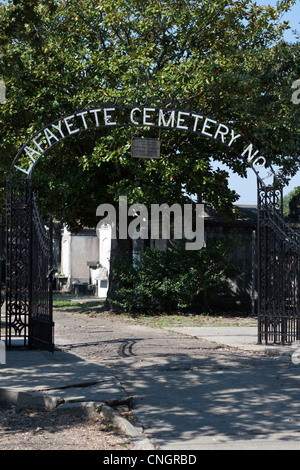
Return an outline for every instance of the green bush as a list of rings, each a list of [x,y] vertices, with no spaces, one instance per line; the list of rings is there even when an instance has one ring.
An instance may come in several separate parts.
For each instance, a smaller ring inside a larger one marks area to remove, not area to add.
[[[174,247],[165,251],[147,248],[142,253],[135,266],[132,265],[132,259],[130,255],[120,258],[113,258],[112,265],[115,285],[115,298],[110,301],[125,310],[134,311],[156,310],[161,311],[171,311],[190,308],[196,306],[205,305],[210,298],[215,297],[223,293],[228,284],[227,278],[233,274],[234,269],[228,260],[228,254],[232,249],[232,245],[223,241],[218,241],[198,251],[186,251],[183,243],[179,243]]]

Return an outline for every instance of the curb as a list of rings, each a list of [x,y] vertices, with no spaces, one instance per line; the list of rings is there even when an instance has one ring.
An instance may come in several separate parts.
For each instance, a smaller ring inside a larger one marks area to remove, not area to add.
[[[96,408],[102,409],[100,413],[103,418],[114,425],[128,436],[131,437],[134,444],[137,450],[155,450],[154,446],[147,437],[143,435],[142,428],[134,427],[129,421],[124,418],[114,409],[105,403],[101,402],[70,402],[66,403],[64,399],[60,397],[51,396],[36,392],[27,392],[14,389],[0,389],[0,402],[11,404],[26,408],[31,408],[43,411],[59,413],[84,413],[86,417],[95,418],[100,415]]]
[[[65,401],[60,397],[56,397],[43,394],[39,392],[29,392],[21,391],[17,389],[6,389],[0,388],[0,401],[5,403],[17,405],[21,407],[32,407],[39,410],[46,411],[52,411]]]
[[[142,428],[138,428],[132,425],[129,421],[124,418],[116,411],[112,408],[103,403],[99,405],[101,408],[101,414],[105,420],[113,423],[117,427],[124,432],[129,436],[133,438],[133,442],[135,443],[137,450],[155,450],[155,447],[150,441],[147,437],[142,434]]]

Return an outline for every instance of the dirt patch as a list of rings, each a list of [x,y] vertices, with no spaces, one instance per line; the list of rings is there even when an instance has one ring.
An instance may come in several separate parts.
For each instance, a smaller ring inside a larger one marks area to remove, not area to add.
[[[4,404],[0,404],[0,450],[133,450],[135,447],[131,442],[130,438],[102,418],[99,412],[95,418],[87,417],[85,415],[66,413],[46,412],[24,409],[20,409],[13,406],[8,406]]]

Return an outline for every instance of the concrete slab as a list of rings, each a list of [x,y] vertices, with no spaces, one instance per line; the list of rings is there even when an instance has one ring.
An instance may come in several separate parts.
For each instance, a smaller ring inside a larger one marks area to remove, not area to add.
[[[281,355],[292,355],[295,350],[288,346],[258,344],[257,327],[171,327],[164,329],[171,331],[199,338],[221,345],[238,348],[242,350],[272,355],[272,356]]]
[[[53,390],[53,389],[44,391],[45,395],[53,396],[63,398],[64,403],[89,402],[106,402],[123,399],[124,397],[124,393],[120,385],[114,381],[107,381],[109,382],[104,382],[93,385],[83,386],[72,387],[57,389]]]
[[[66,402],[79,401],[108,401],[127,399],[127,396],[110,371],[105,367],[95,363],[86,361],[72,354],[58,350],[53,353],[43,351],[17,350],[9,350],[7,354],[7,360],[5,365],[0,365],[0,398],[15,397],[12,401],[16,400],[20,403],[25,401],[29,405],[32,396],[32,402],[38,403],[38,399],[47,402],[48,398],[53,396]],[[14,393],[8,395],[9,390]]]

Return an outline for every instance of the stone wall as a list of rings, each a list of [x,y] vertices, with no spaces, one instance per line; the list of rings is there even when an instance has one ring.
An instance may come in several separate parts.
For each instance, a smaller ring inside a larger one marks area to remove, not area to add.
[[[206,241],[211,240],[226,239],[234,242],[235,248],[230,256],[230,260],[237,269],[239,273],[230,280],[230,287],[227,293],[212,303],[212,306],[221,309],[238,309],[249,312],[253,311],[255,302],[257,298],[257,255],[256,242],[257,220],[257,210],[256,206],[239,206],[241,215],[236,220],[229,222],[224,221],[222,217],[209,207],[206,207],[205,216],[205,235]]]

